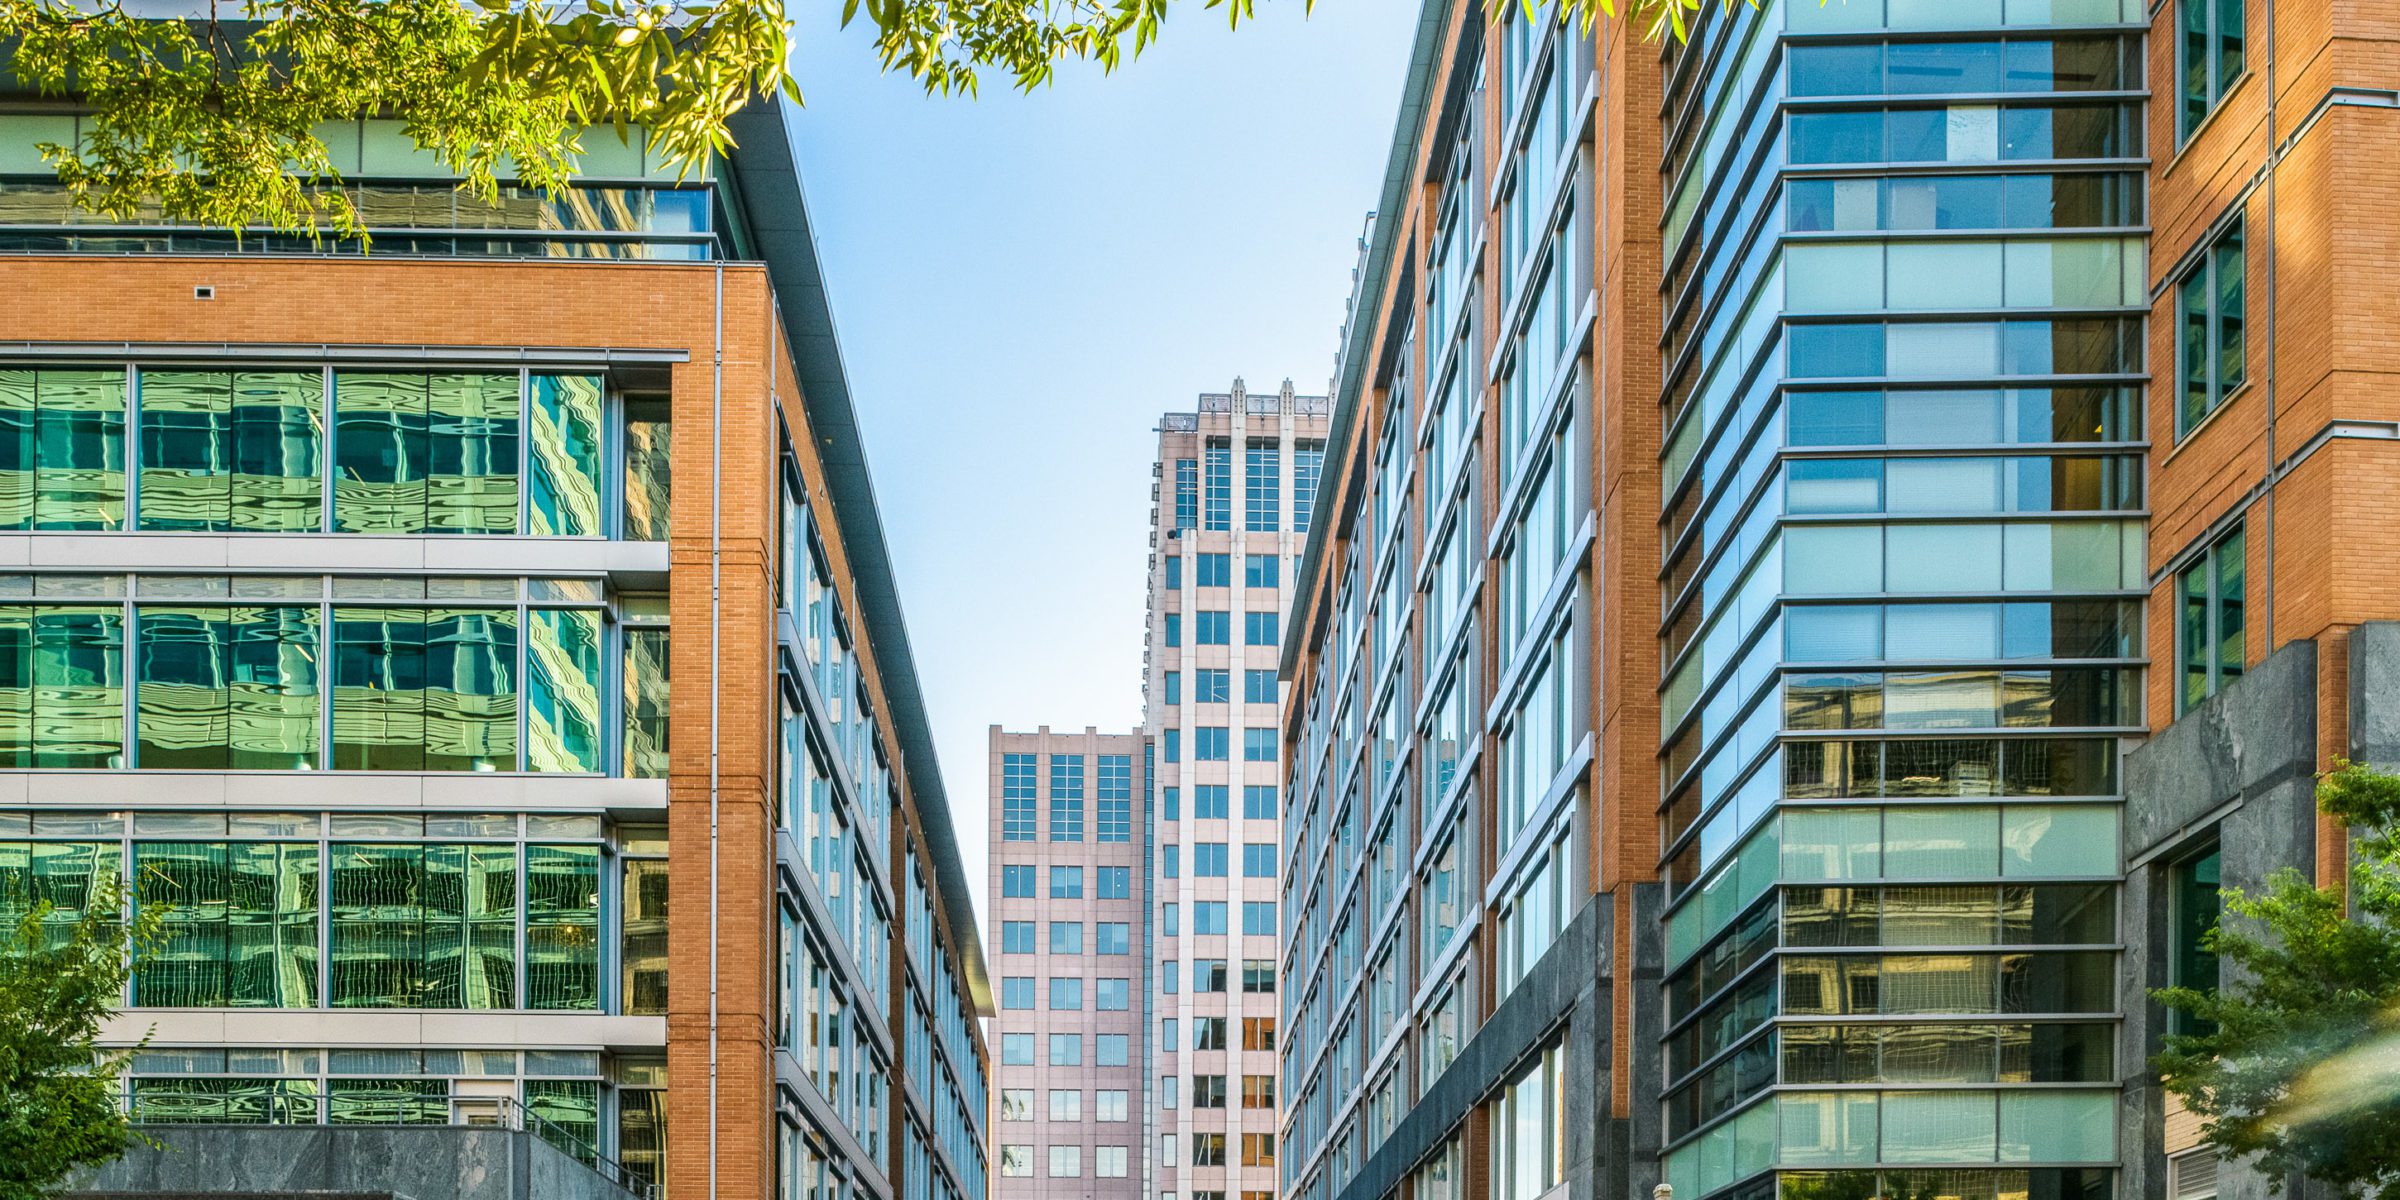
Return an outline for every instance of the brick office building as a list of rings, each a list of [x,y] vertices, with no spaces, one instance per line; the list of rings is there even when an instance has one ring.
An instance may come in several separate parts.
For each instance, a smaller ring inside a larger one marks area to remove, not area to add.
[[[0,635],[16,646],[0,694],[0,905],[50,900],[68,917],[109,877],[173,906],[166,941],[139,963],[114,1037],[147,1038],[126,1083],[133,1116],[163,1126],[173,1153],[139,1152],[92,1183],[110,1190],[323,1189],[473,1196],[570,1185],[469,1172],[453,1150],[472,1130],[418,1131],[388,1158],[279,1150],[354,1130],[482,1124],[529,1128],[596,1171],[581,1187],[704,1197],[973,1200],[984,1195],[983,959],[801,194],[785,105],[762,105],[737,119],[741,147],[693,184],[607,139],[564,196],[508,189],[495,205],[460,194],[386,122],[327,131],[375,240],[371,251],[75,215],[39,165],[35,142],[72,139],[74,112],[26,101],[0,114],[0,170],[9,174],[0,274],[22,300],[0,324]]]
[[[1919,1196],[1998,1200],[2259,1194],[2253,1170],[2193,1153],[2194,1124],[2161,1096],[2146,1065],[2167,1020],[2146,989],[2217,978],[2200,944],[2220,884],[2254,885],[2279,864],[2336,873],[2343,841],[2309,806],[2309,775],[2342,755],[2389,764],[2395,606],[2377,534],[2394,477],[2390,306],[2375,304],[2394,235],[2392,24],[2384,14],[2318,0],[1867,0],[1702,12],[1689,45],[1660,47],[1607,20],[1590,34],[1523,19],[1516,5],[1427,2],[1337,382],[1323,505],[1285,644],[1284,1187],[1304,1200],[1597,1197]]]

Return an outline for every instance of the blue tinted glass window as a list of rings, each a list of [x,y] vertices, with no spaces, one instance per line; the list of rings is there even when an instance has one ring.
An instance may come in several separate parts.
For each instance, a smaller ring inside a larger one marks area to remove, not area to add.
[[[1837,324],[1833,325],[1795,325],[1787,331],[1790,377],[1801,378],[1872,377],[1884,374],[1884,336],[1880,325]]]
[[[1794,393],[1788,398],[1789,415],[1787,424],[1789,443],[1795,446],[1868,445],[1883,443],[1883,396],[1877,392],[1843,391]]]
[[[1985,94],[2001,91],[2001,45],[1996,42],[1895,42],[1888,49],[1887,88],[1890,95]]]
[[[1879,111],[1823,112],[1794,114],[1789,121],[1790,160],[1798,164],[1872,162],[1883,158],[1883,114]]]
[[[1799,97],[1876,95],[1882,93],[1884,51],[1881,44],[1795,45],[1789,51],[1789,93]]]

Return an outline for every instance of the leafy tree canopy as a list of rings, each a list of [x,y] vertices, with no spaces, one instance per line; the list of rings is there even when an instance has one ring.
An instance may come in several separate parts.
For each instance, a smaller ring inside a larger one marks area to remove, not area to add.
[[[93,895],[81,920],[62,922],[48,904],[37,905],[10,928],[0,929],[0,1200],[44,1200],[76,1170],[112,1160],[139,1139],[117,1102],[118,1081],[131,1051],[102,1052],[97,1043],[103,1021],[114,1012],[123,995],[133,948],[153,945],[163,923],[163,909],[145,909],[129,924],[121,919],[122,890],[110,887]]]
[[[2272,1187],[2298,1172],[2346,1195],[2400,1200],[2400,776],[2340,761],[2319,780],[2319,810],[2354,829],[2348,889],[2321,889],[2295,869],[2279,870],[2257,896],[2225,891],[2225,918],[2206,941],[2224,967],[2224,985],[2213,991],[2174,987],[2158,993],[2163,1003],[2196,1017],[2202,1032],[2169,1037],[2155,1065],[2166,1087],[2203,1119],[2203,1139],[2228,1158],[2255,1156]]]
[[[727,119],[749,101],[779,92],[800,98],[789,68],[794,30],[783,0],[206,0],[205,14],[180,22],[136,14],[118,0],[0,0],[0,38],[13,41],[11,68],[20,82],[89,106],[76,141],[41,148],[80,207],[120,218],[153,208],[168,218],[221,227],[357,236],[363,232],[318,128],[366,114],[395,119],[412,140],[488,200],[502,176],[554,191],[571,179],[592,128],[645,139],[651,151],[688,173],[731,144]],[[1172,0],[844,0],[843,26],[866,13],[883,66],[916,77],[930,92],[974,94],[987,72],[1028,90],[1049,82],[1062,62],[1088,61],[1110,71],[1156,41]],[[1624,17],[1652,36],[1682,36],[1703,0],[1514,0],[1567,21]],[[1239,26],[1258,0],[1197,0]]]

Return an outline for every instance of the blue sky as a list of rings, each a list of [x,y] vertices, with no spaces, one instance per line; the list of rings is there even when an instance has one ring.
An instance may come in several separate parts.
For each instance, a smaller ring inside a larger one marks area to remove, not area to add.
[[[986,726],[1130,729],[1138,720],[1149,473],[1156,417],[1242,376],[1252,389],[1324,390],[1364,214],[1376,203],[1417,5],[1407,0],[1320,0],[1312,16],[1295,0],[1261,0],[1259,20],[1231,33],[1220,16],[1186,0],[1153,50],[1112,76],[1070,67],[1055,85],[1026,97],[991,79],[980,100],[927,98],[910,79],[880,74],[865,26],[837,33],[834,3],[802,4],[795,68],[808,102],[799,124],[806,189],[970,879],[984,878]]]

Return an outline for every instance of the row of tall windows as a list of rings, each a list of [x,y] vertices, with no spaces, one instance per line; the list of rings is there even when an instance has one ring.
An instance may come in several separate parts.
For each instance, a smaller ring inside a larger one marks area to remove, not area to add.
[[[0,600],[0,762],[15,768],[210,770],[516,771],[661,775],[666,767],[665,628],[609,621],[596,584],[575,580],[494,580],[337,579],[331,603],[322,577],[142,578],[130,600],[122,576],[44,577],[20,590],[57,599]],[[543,600],[581,601],[594,607],[552,607]]]
[[[614,397],[602,375],[512,371],[443,373],[333,370],[202,370],[142,367],[0,367],[0,529],[48,531],[343,532],[386,534],[508,534],[660,540],[668,534],[671,428],[665,400]]]
[[[1234,530],[1233,499],[1234,445],[1226,439],[1210,439],[1204,444],[1201,459],[1181,458],[1173,460],[1173,529]],[[1280,441],[1254,438],[1243,445],[1241,466],[1244,482],[1243,529],[1253,532],[1273,532],[1282,529],[1285,457]],[[1323,462],[1323,443],[1315,439],[1294,442],[1290,458],[1293,532],[1306,533]]]

